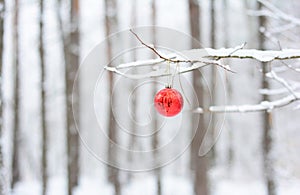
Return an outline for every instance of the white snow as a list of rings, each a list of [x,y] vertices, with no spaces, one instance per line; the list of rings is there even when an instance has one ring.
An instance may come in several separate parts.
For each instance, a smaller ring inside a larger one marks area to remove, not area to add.
[[[263,181],[259,180],[240,180],[229,178],[223,178],[212,185],[211,194],[214,195],[265,195],[266,191]],[[149,175],[141,174],[143,175],[134,177],[134,182],[126,183],[122,185],[122,195],[156,195],[155,178]],[[189,178],[173,176],[168,176],[164,175],[162,179],[162,193],[168,195],[193,195],[193,188],[192,183]],[[98,194],[111,195],[115,194],[111,185],[95,178],[85,178],[80,181],[80,185],[74,190],[75,195],[100,195]],[[15,191],[10,194],[12,195],[40,195],[40,191],[41,189],[38,181],[26,181],[18,184]],[[296,195],[300,194],[300,181],[298,180],[281,181],[277,189],[278,195]],[[47,195],[65,195],[66,191],[66,184],[63,178],[51,178],[49,184],[49,190]]]

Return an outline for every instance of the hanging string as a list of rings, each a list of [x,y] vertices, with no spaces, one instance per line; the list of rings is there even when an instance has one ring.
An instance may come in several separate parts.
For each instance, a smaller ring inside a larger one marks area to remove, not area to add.
[[[192,107],[192,105],[187,97],[185,92],[184,91],[181,80],[181,74],[178,74],[180,88],[181,88],[183,95],[187,102],[190,107]],[[177,63],[176,68],[176,73],[179,73],[179,63]]]
[[[179,69],[179,63],[176,63],[176,68],[174,72],[172,74],[171,76],[170,74],[171,78],[171,86],[173,86],[175,75],[178,74],[179,70],[178,67]]]
[[[168,77],[167,82],[167,86],[165,87],[169,88],[172,88],[172,81],[171,68],[170,61],[167,61],[167,72],[169,76]]]

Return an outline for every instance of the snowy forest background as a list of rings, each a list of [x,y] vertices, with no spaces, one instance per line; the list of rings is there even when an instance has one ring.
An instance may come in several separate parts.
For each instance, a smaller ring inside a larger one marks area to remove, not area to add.
[[[273,61],[271,65],[256,59],[227,58],[223,60],[237,73],[232,73],[219,67],[207,66],[201,70],[202,77],[195,71],[182,75],[182,83],[175,79],[174,87],[185,95],[185,100],[192,96],[198,96],[199,104],[192,106],[186,103],[182,113],[174,118],[166,119],[153,112],[153,97],[168,79],[164,78],[137,80],[129,79],[104,70],[104,68],[120,48],[129,48],[130,44],[141,45],[127,29],[133,28],[145,42],[160,45],[164,40],[170,49],[213,48],[233,48],[247,42],[243,49],[272,50],[299,49],[300,1],[258,0],[142,0],[0,0],[0,50],[1,88],[0,167],[1,171],[0,186],[0,195],[80,195],[84,194],[95,195],[101,194],[110,195],[180,195],[184,194],[207,195],[229,194],[234,195],[300,195],[300,147],[299,98],[299,50],[294,59]],[[199,105],[206,109],[212,105],[249,105],[233,113],[203,114],[191,111]],[[145,48],[129,52],[113,64],[156,58],[153,52]],[[151,169],[165,156],[152,150],[170,141],[174,142],[167,152],[171,156],[180,155],[157,169]],[[156,31],[179,32],[185,37],[191,34],[195,41],[181,42],[175,39],[162,40],[152,26],[159,26]],[[109,138],[126,148],[150,152],[138,154],[118,152],[99,131],[99,124]],[[275,108],[271,107],[268,102],[292,96],[294,102]],[[267,111],[247,112],[251,105],[267,106]],[[130,41],[119,39],[116,33],[109,42],[108,36],[116,32],[125,33]],[[162,124],[166,124],[159,133],[151,134],[152,129]],[[84,68],[86,64],[95,64],[94,68],[79,70],[79,65]],[[197,132],[190,146],[186,148],[195,128]],[[116,162],[117,170],[102,161]],[[132,134],[140,132],[147,136],[141,139]],[[206,79],[206,85],[202,86],[201,77]],[[132,133],[127,134],[122,131],[124,127]],[[149,69],[133,70],[146,73]],[[219,122],[225,117],[224,123],[219,128]],[[194,128],[196,119],[200,125]],[[91,97],[93,101],[95,107],[91,107]],[[96,58],[90,58],[91,52]],[[173,139],[177,133],[181,136]],[[77,72],[80,76],[75,80]]]

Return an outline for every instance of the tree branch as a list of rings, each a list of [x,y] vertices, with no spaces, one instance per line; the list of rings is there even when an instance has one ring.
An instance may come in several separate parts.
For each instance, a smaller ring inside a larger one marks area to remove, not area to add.
[[[229,66],[225,66],[217,61],[208,61],[204,59],[203,60],[201,59],[196,60],[184,59],[178,57],[174,59],[166,57],[159,53],[157,49],[155,47],[145,43],[141,39],[131,28],[130,31],[137,39],[140,43],[151,50],[160,58],[165,61],[172,63],[189,63],[193,65],[196,63],[204,63],[208,65],[215,65],[220,67],[230,72],[235,72],[231,70]]]
[[[138,75],[131,75],[119,70],[127,68],[133,68],[145,66],[150,66],[168,61],[172,63],[191,63],[192,65],[184,68],[180,67],[179,71],[175,74],[180,74],[192,71],[196,69],[201,68],[208,65],[216,65],[232,72],[233,72],[228,65],[224,65],[220,60],[226,58],[232,58],[245,59],[243,58],[253,59],[257,60],[261,62],[270,62],[276,60],[280,60],[295,59],[300,58],[300,50],[296,49],[270,50],[267,51],[251,49],[241,49],[243,45],[234,48],[212,49],[211,48],[186,50],[181,52],[169,54],[167,56],[163,56],[159,53],[159,58],[147,60],[131,62],[118,65],[114,67],[106,66],[105,69],[116,73],[131,79],[140,79],[150,77],[169,76],[170,74],[165,71],[160,69],[146,74]],[[187,56],[192,55],[200,56],[200,60],[185,60],[180,56]],[[154,47],[147,45],[152,49]],[[153,49],[157,52],[158,52],[155,48]]]
[[[225,58],[237,58],[242,59],[246,58],[253,59],[257,60],[261,62],[270,62],[276,60],[283,60],[300,58],[300,50],[296,49],[292,49],[274,50],[269,50],[265,51],[265,50],[245,49],[239,50],[234,53],[235,54],[229,55],[228,56],[228,52],[233,49],[216,49],[206,48],[205,50],[208,54],[208,55],[203,57]]]
[[[295,98],[298,98],[296,93],[291,85],[285,80],[277,75],[276,72],[272,71],[268,73],[267,76],[268,77],[275,80],[276,81],[282,85],[293,95],[294,95]]]
[[[218,106],[210,106],[208,110],[204,110],[204,109],[200,107],[194,110],[194,113],[198,113],[201,114],[205,112],[220,113],[240,113],[253,112],[270,111],[274,110],[274,109],[286,106],[296,101],[300,100],[299,95],[298,93],[296,98],[294,95],[290,95],[278,100],[274,101],[264,101],[258,104],[250,105],[238,105]]]

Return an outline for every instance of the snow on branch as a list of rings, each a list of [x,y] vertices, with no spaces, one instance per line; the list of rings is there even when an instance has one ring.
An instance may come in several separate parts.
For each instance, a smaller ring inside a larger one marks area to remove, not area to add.
[[[124,72],[120,71],[121,69],[137,67],[154,65],[159,63],[166,62],[165,60],[157,59],[152,59],[154,60],[149,60],[133,62],[122,64],[119,65],[114,67],[108,66],[105,67],[106,70],[116,73],[120,75],[131,79],[135,79],[152,78],[157,77],[170,76],[174,75],[174,73],[172,73],[168,71],[165,70],[167,69],[158,69],[154,71],[149,72],[145,74],[131,74]],[[185,67],[179,67],[178,71],[175,74],[181,74],[195,70],[209,65],[215,65],[221,67],[226,70],[233,72],[228,65],[223,65],[220,61],[216,60],[204,59],[205,58],[201,59],[201,63],[199,62],[193,62],[191,66]],[[173,59],[180,59],[179,56],[175,56],[177,57]]]
[[[208,110],[207,111],[214,113],[222,113],[226,112],[230,113],[234,112],[239,113],[254,112],[267,111],[271,111],[274,109],[286,106],[296,101],[300,100],[300,94],[297,94],[297,96],[291,95],[285,97],[281,99],[273,101],[264,101],[258,104],[250,105],[237,105],[217,106],[210,106]],[[202,113],[206,110],[204,110],[200,107],[196,109],[195,108],[194,113]]]
[[[246,58],[255,59],[261,62],[270,62],[276,60],[284,60],[291,59],[300,58],[300,50],[298,49],[292,49],[272,50],[265,50],[245,49],[241,49],[230,55],[227,55],[228,52],[232,50],[233,49],[215,49],[207,48],[205,49],[208,54],[208,55],[204,57],[223,58],[239,58],[241,59]]]
[[[132,33],[142,45],[153,51],[157,56],[158,58],[154,59],[144,60],[126,63],[115,66],[106,66],[105,69],[128,78],[134,79],[138,79],[167,76],[173,76],[176,74],[180,74],[188,72],[210,65],[214,65],[222,68],[228,71],[233,72],[228,65],[223,64],[222,59],[227,58],[250,59],[254,59],[261,62],[271,62],[275,60],[279,60],[285,64],[286,68],[291,69],[297,72],[300,70],[285,63],[284,60],[300,58],[300,50],[296,49],[267,50],[244,49],[245,43],[234,48],[230,48],[214,49],[210,48],[202,49],[192,49],[169,54],[163,54],[153,46],[142,41],[142,40],[136,33],[131,30]],[[287,96],[274,101],[264,101],[260,103],[252,105],[235,105],[211,106],[206,110],[200,107],[192,111],[195,113],[199,113],[210,112],[214,113],[227,112],[247,112],[270,111],[274,109],[288,105],[296,101],[300,100],[300,94],[295,92],[296,87],[277,75],[276,71],[271,70],[266,76],[281,84],[286,89],[279,92],[290,92]],[[154,69],[146,74],[133,74],[127,73],[126,69],[143,67],[148,65]],[[170,64],[176,64],[176,68],[175,72],[170,72]],[[158,66],[153,66],[162,63],[167,63],[165,69]],[[264,89],[263,93],[268,93],[270,89]],[[266,0],[258,0],[264,2]],[[185,64],[185,67],[180,65]],[[271,8],[269,4],[269,8]]]
[[[153,59],[133,62],[118,65],[113,67],[111,66],[107,66],[104,68],[108,71],[110,71],[132,79],[138,79],[156,77],[175,75],[165,70],[159,69],[155,71],[150,72],[146,74],[140,75],[128,74],[124,72],[120,71],[120,69],[129,68],[133,68],[145,66],[150,66],[161,63],[166,62],[169,64],[190,64],[190,67],[180,68],[177,69],[175,74],[180,74],[192,71],[208,65],[214,65],[222,68],[229,72],[233,72],[228,65],[222,64],[219,59],[215,60],[214,59],[202,58],[200,57],[196,59],[183,58],[184,55],[173,54],[165,55],[159,51],[153,46],[144,42],[134,31],[130,30],[130,31],[137,39],[140,43],[146,47],[154,52],[158,57],[157,59]]]
[[[231,70],[229,65],[223,64],[223,60],[222,62],[221,59],[226,58],[241,58],[239,59],[248,58],[255,59],[262,62],[269,62],[275,60],[284,60],[289,59],[300,58],[300,50],[294,49],[284,49],[279,51],[273,50],[264,51],[260,50],[250,49],[243,49],[245,43],[241,45],[234,48],[213,49],[209,48],[203,49],[195,49],[180,51],[176,53],[172,53],[167,55],[163,54],[159,51],[151,44],[146,44],[134,31],[130,30],[140,43],[152,51],[156,54],[158,58],[140,61],[131,62],[122,64],[115,66],[106,66],[105,69],[128,78],[135,79],[150,78],[155,77],[168,76],[176,74],[180,74],[188,72],[210,65],[214,65],[222,68],[230,72],[235,72]],[[121,71],[121,69],[135,68],[145,66],[152,66],[158,64],[166,62],[179,65],[179,67],[175,73],[171,73],[163,69],[157,69],[148,73],[144,74],[129,74],[125,72]],[[187,64],[190,66],[180,66],[183,64]]]
[[[233,72],[228,65],[222,63],[221,59],[228,58],[237,58],[242,59],[246,58],[253,59],[257,60],[261,62],[270,62],[276,60],[283,60],[300,58],[300,50],[294,49],[272,50],[265,51],[261,50],[249,49],[241,49],[237,50],[236,48],[216,49],[207,48],[205,49],[196,49],[188,50],[172,54],[167,55],[162,58],[152,59],[140,61],[131,62],[118,65],[113,67],[109,66],[104,67],[107,70],[119,74],[128,78],[135,79],[149,78],[154,77],[167,76],[172,75],[164,69],[160,69],[144,74],[139,75],[133,74],[128,74],[121,71],[121,69],[130,68],[135,68],[145,66],[153,66],[153,65],[165,62],[174,63],[190,63],[192,66],[184,67],[180,67],[176,74],[180,74],[192,71],[203,67],[209,65],[215,65],[220,67],[231,72]],[[190,56],[191,54],[194,56],[202,56],[197,59],[190,59],[186,60],[180,56]]]

